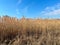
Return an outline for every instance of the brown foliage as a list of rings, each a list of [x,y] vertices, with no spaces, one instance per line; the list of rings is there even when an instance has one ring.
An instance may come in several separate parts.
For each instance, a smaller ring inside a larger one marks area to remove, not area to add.
[[[2,43],[6,43],[8,45],[60,45],[60,20],[54,19],[35,19],[23,18],[19,19],[10,17],[5,17],[7,16],[0,18],[0,42]]]

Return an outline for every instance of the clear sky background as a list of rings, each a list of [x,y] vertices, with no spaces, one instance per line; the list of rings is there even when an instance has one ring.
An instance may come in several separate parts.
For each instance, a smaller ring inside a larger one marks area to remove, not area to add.
[[[24,16],[28,18],[60,18],[60,0],[0,0],[0,16],[7,15],[13,17],[22,18],[20,17]]]

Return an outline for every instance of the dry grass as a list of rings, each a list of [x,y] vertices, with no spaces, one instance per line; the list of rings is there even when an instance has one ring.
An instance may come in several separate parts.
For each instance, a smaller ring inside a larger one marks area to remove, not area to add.
[[[0,18],[0,45],[60,45],[60,20],[56,19],[31,19],[23,18],[19,19],[3,16],[5,17]]]

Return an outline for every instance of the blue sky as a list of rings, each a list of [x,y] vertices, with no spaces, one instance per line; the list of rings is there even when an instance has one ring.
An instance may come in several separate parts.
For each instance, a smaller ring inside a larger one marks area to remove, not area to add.
[[[24,16],[28,18],[60,18],[60,0],[0,0],[0,16],[7,15],[13,17],[22,18],[20,17]]]

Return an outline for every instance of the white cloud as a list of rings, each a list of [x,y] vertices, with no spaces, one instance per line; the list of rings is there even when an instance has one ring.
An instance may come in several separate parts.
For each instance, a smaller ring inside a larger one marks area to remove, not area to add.
[[[44,10],[44,11],[41,12],[40,15],[52,15],[50,16],[55,15],[59,15],[60,13],[60,3],[59,3],[55,5],[50,7],[46,7]]]

